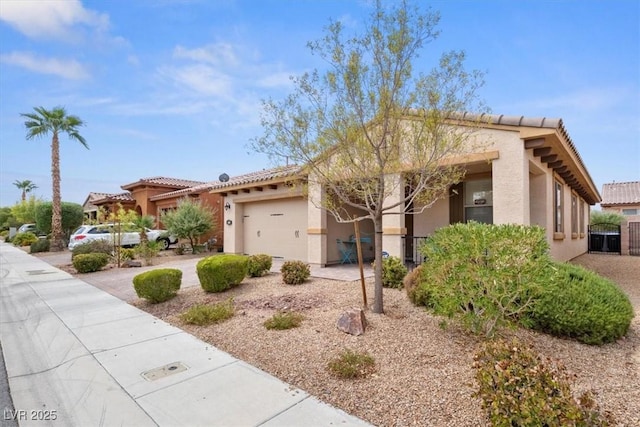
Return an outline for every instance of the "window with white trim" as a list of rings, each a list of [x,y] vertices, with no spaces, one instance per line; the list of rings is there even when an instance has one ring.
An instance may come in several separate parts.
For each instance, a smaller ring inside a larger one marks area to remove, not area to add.
[[[465,222],[474,221],[481,223],[493,224],[493,202],[492,179],[485,179],[469,181],[464,183],[464,216]]]
[[[563,188],[562,184],[558,181],[554,181],[554,232],[558,233],[562,233],[564,231],[563,216]]]

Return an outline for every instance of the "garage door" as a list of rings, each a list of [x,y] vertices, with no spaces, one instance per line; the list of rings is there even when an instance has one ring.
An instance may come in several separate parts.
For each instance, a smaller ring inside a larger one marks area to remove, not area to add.
[[[283,199],[246,203],[244,207],[244,252],[249,255],[262,253],[286,259],[307,261],[307,202],[303,199],[297,198],[295,199]]]

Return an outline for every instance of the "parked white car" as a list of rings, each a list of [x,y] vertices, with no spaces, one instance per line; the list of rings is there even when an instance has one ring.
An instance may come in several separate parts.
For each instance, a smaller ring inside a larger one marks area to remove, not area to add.
[[[83,225],[78,228],[71,234],[68,248],[71,250],[80,245],[88,242],[101,239],[113,243],[114,237],[119,245],[125,247],[131,247],[140,244],[140,237],[139,233],[132,224],[122,224],[118,225],[110,224],[99,224],[97,225]],[[175,244],[178,240],[175,236],[171,236],[166,230],[150,229],[146,228],[146,233],[149,241],[156,241],[160,243],[162,249],[167,249],[171,244]],[[119,232],[115,229],[119,226]]]

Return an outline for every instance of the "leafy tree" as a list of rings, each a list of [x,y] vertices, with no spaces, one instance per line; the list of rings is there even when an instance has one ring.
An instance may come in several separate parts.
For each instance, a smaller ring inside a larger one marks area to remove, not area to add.
[[[60,185],[61,179],[60,172],[59,133],[66,133],[71,140],[77,141],[87,148],[89,148],[84,138],[79,132],[78,128],[85,124],[78,116],[68,115],[63,107],[56,107],[51,110],[47,110],[42,107],[34,107],[34,113],[24,113],[20,115],[26,118],[25,125],[27,132],[26,138],[29,140],[50,135],[52,136],[51,147],[52,200],[52,228],[51,251],[60,251],[64,248],[62,224],[61,201],[61,194]]]
[[[26,200],[26,195],[30,192],[37,188],[38,188],[36,184],[29,180],[20,181],[16,180],[13,184],[14,185],[19,189],[22,191],[21,198],[22,202]]]
[[[12,214],[15,219],[21,224],[30,223],[35,223],[36,213],[37,206],[44,203],[41,199],[37,199],[34,195],[28,198],[28,199],[15,204],[11,209]]]
[[[119,202],[116,209],[108,213],[107,220],[114,225],[111,229],[113,249],[117,265],[119,268],[123,259],[122,254],[121,238],[123,233],[131,231],[137,227],[134,224],[139,215],[134,210],[126,210]]]
[[[61,202],[61,228],[66,242],[69,238],[74,229],[82,225],[84,217],[84,213],[82,205],[76,203],[66,202]],[[42,202],[35,208],[35,223],[37,228],[41,231],[47,234],[51,233],[52,229],[52,224],[53,206],[52,202]]]
[[[439,13],[425,12],[405,1],[389,9],[378,0],[363,33],[359,35],[348,35],[340,22],[330,23],[324,38],[307,45],[329,65],[328,70],[321,73],[316,70],[293,79],[295,91],[283,101],[265,100],[262,124],[266,133],[252,142],[254,150],[268,154],[275,162],[290,161],[304,165],[308,174],[307,193],[313,204],[327,210],[338,222],[372,221],[375,229],[375,313],[383,313],[382,252],[383,215],[413,214],[421,212],[447,193],[448,186],[463,179],[463,171],[446,160],[468,150],[474,126],[452,126],[464,111],[484,112],[476,93],[483,83],[482,72],[464,70],[465,53],[453,51],[443,54],[438,63],[428,74],[417,73],[413,66],[422,48],[438,36]]]
[[[166,212],[162,214],[161,221],[170,233],[179,238],[188,238],[193,252],[198,237],[208,232],[217,226],[214,215],[215,211],[198,201],[192,201],[186,198],[179,202],[176,210]]]
[[[615,224],[620,225],[625,217],[616,212],[610,211],[592,211],[590,217],[590,224],[607,223]]]
[[[146,232],[147,227],[150,229],[154,227],[154,217],[150,215],[135,216],[137,217],[133,221],[133,223],[138,230],[140,237],[140,244],[144,245],[148,243],[148,238]]]
[[[11,227],[18,227],[20,224],[14,216],[12,212],[12,207],[2,207],[0,210],[0,230],[7,230]]]

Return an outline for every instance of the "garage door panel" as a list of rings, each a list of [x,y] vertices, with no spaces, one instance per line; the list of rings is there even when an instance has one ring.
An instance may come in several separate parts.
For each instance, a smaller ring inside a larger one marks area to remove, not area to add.
[[[248,254],[256,254],[263,253],[286,259],[307,260],[307,202],[302,199],[283,199],[260,202],[246,203],[244,209],[244,252]]]

